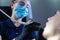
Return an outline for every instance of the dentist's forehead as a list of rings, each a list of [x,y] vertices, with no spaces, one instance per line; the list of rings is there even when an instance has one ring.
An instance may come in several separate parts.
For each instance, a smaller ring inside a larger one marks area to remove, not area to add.
[[[23,1],[24,3],[24,0],[15,0],[18,2]]]
[[[15,0],[14,3],[25,3],[25,1],[23,0]]]

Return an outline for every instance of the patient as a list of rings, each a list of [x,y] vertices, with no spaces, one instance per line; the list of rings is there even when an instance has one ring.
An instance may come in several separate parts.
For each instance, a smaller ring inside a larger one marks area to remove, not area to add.
[[[48,22],[46,23],[46,27],[44,29],[43,36],[48,40],[60,40],[60,10],[58,10],[55,15],[49,18],[48,17]]]

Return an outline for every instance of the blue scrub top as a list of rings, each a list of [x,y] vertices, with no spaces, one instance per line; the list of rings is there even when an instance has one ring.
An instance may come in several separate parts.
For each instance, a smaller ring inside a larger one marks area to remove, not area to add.
[[[20,35],[23,31],[24,25],[22,23],[19,27],[15,27],[15,26],[11,20],[9,19],[5,20],[7,21],[1,22],[0,20],[0,35],[3,35],[4,40],[13,40],[11,39],[15,38]],[[32,33],[31,37],[34,38],[36,38],[36,35],[35,34],[37,33],[33,32]]]

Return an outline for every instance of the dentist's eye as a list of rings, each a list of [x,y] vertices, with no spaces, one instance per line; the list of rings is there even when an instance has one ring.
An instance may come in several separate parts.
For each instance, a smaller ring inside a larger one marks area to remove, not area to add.
[[[24,6],[26,4],[22,1],[20,1],[19,4],[20,6]]]

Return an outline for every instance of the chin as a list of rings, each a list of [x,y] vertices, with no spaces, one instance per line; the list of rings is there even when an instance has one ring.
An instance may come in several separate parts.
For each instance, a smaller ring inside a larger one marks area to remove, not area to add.
[[[46,39],[49,40],[60,40],[60,35],[55,35],[53,36],[52,36]]]

